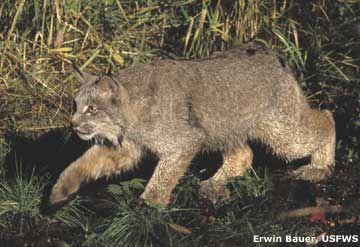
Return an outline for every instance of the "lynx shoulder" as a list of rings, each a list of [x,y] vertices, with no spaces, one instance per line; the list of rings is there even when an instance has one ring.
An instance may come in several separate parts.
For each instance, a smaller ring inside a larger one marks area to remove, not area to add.
[[[70,195],[76,192],[82,182],[126,171],[136,166],[145,147],[159,156],[159,162],[141,198],[151,203],[163,205],[168,204],[173,189],[185,172],[196,153],[203,149],[222,151],[224,160],[222,167],[209,179],[201,182],[201,191],[215,202],[222,195],[226,195],[226,184],[229,178],[240,176],[251,166],[253,154],[247,142],[251,140],[258,140],[268,146],[278,155],[290,161],[294,159],[310,156],[310,162],[294,171],[294,177],[316,182],[326,178],[330,175],[334,165],[335,145],[335,128],[332,114],[328,111],[321,111],[310,108],[302,91],[291,72],[274,52],[256,47],[246,47],[215,54],[211,58],[187,61],[159,60],[148,64],[133,66],[123,70],[117,76],[97,76],[76,70],[75,74],[82,84],[75,98],[77,109],[72,120],[72,125],[79,136],[85,140],[94,139],[96,144],[81,157],[70,165],[61,175],[53,189],[50,198],[52,204],[66,200]]]

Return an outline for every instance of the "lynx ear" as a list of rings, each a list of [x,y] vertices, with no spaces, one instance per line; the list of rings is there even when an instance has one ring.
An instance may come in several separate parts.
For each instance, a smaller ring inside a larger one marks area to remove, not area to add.
[[[109,98],[109,97],[113,97],[113,102],[127,102],[129,99],[128,91],[127,90],[115,77],[109,76],[105,76],[101,78],[103,79],[98,80],[95,84],[98,88],[101,96]]]
[[[118,85],[117,91],[116,95],[117,93],[116,101],[121,104],[125,104],[129,102],[129,94],[127,89],[120,83]]]
[[[98,77],[89,73],[81,71],[75,64],[72,64],[73,70],[73,72],[76,78],[82,85],[95,82],[96,81]]]

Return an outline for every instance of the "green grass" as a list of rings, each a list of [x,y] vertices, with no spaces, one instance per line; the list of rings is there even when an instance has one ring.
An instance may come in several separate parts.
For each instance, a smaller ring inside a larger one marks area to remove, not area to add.
[[[27,178],[25,178],[20,174],[18,174],[15,179],[13,183],[9,183],[4,179],[1,180],[0,185],[0,219],[1,219],[8,223],[16,216],[20,216],[20,222],[21,222],[19,231],[22,232],[22,222],[28,217],[32,217],[38,214],[41,196],[43,185],[38,178],[31,175]]]
[[[111,216],[103,220],[101,225],[97,228],[92,236],[86,243],[86,245],[93,246],[186,246],[190,245],[203,246],[206,242],[213,241],[219,241],[219,239],[237,239],[243,237],[244,233],[237,233],[231,228],[231,224],[238,224],[234,222],[236,217],[237,203],[246,196],[259,198],[264,196],[265,192],[268,188],[262,190],[262,185],[253,187],[251,192],[248,190],[244,191],[243,187],[234,188],[238,196],[235,197],[231,203],[221,204],[217,205],[219,212],[224,212],[214,223],[208,224],[204,209],[200,207],[202,199],[196,191],[193,185],[197,184],[198,180],[192,176],[188,176],[183,182],[175,191],[173,195],[174,199],[169,209],[154,208],[144,205],[140,206],[137,197],[144,189],[143,183],[137,179],[131,180],[127,182],[122,182],[120,185],[112,184],[107,188],[112,196],[107,203],[112,212]],[[248,175],[242,182],[247,181],[254,184],[258,183],[261,178]],[[225,213],[224,207],[228,209],[233,208],[230,214]],[[214,235],[210,239],[208,235]],[[217,233],[216,237],[213,232]]]
[[[46,186],[46,177],[39,177],[32,174],[22,174],[22,168],[20,164],[16,170],[15,178],[10,180],[2,176],[0,180],[0,230],[17,235],[24,235],[34,230],[31,228],[38,228],[36,229],[46,228],[52,224],[56,225],[57,224],[73,229],[85,239],[87,232],[87,217],[91,217],[91,212],[86,208],[81,205],[81,199],[77,198],[63,207],[50,217],[46,216],[41,213],[41,204],[45,186]]]
[[[4,162],[5,160],[6,154],[10,151],[10,147],[9,146],[3,138],[0,138],[0,179],[1,177],[2,179],[5,174]]]
[[[359,170],[359,153],[360,55],[360,3],[356,1],[320,1],[274,0],[254,1],[178,0],[174,1],[146,0],[133,1],[127,0],[88,1],[53,0],[5,0],[0,3],[0,99],[0,239],[19,239],[21,246],[25,243],[46,243],[37,235],[45,235],[53,245],[72,246],[253,246],[252,235],[317,235],[323,232],[343,232],[340,225],[333,229],[321,224],[310,223],[307,218],[276,220],[278,213],[290,209],[292,195],[278,196],[277,179],[271,171],[261,166],[251,171],[243,178],[232,181],[229,185],[232,195],[231,200],[213,205],[200,196],[198,192],[199,180],[189,172],[174,192],[171,206],[167,209],[158,209],[139,204],[138,195],[143,191],[144,181],[138,180],[112,185],[100,192],[104,198],[99,201],[96,196],[79,196],[55,214],[45,216],[40,209],[46,187],[51,186],[53,174],[25,173],[20,165],[12,178],[8,176],[6,157],[11,148],[7,133],[31,135],[35,138],[48,131],[67,125],[72,114],[73,97],[77,87],[71,73],[71,63],[75,62],[80,68],[97,73],[103,73],[111,68],[114,73],[132,64],[148,62],[159,57],[183,58],[188,59],[207,56],[213,52],[251,41],[258,42],[279,52],[298,76],[311,104],[316,108],[327,108],[334,112],[337,128],[337,165],[335,178],[326,185],[318,197],[328,196],[333,204],[348,204],[354,208],[350,215],[358,215],[356,202]],[[94,204],[104,207],[105,215],[94,209]],[[263,165],[272,166],[266,161],[261,161]],[[26,167],[38,164],[21,164]]]
[[[282,208],[273,209],[274,202],[269,192],[271,185],[265,185],[269,178],[261,177],[252,173],[231,184],[233,195],[232,199],[226,203],[222,202],[216,205],[204,207],[203,199],[199,195],[193,196],[194,186],[188,197],[196,207],[184,207],[184,191],[189,184],[196,184],[197,180],[190,175],[176,190],[173,197],[182,199],[180,203],[178,199],[167,209],[152,208],[145,205],[140,206],[136,196],[143,190],[136,179],[134,181],[124,182],[119,185],[111,184],[108,189],[112,197],[107,203],[113,213],[99,221],[103,224],[95,223],[96,227],[90,237],[83,245],[88,246],[198,246],[253,246],[252,239],[254,234],[265,236],[284,236],[288,234],[305,236],[321,232],[321,226],[315,226],[303,219],[277,221],[276,217]],[[277,246],[273,244],[268,246]],[[279,204],[275,202],[277,207]]]
[[[183,57],[188,58],[206,56],[216,50],[223,50],[235,44],[256,40],[283,53],[295,70],[305,73],[308,83],[323,80],[327,82],[336,80],[342,83],[354,83],[359,82],[355,72],[358,71],[358,43],[359,31],[358,4],[342,3],[335,1],[329,1],[322,3],[310,2],[300,7],[300,2],[294,1],[226,1],[228,2],[183,0],[173,1],[126,1],[112,0],[99,2],[93,1],[55,1],[55,4],[40,0],[27,1],[25,5],[20,1],[7,0],[0,3],[0,17],[3,24],[0,28],[0,83],[3,93],[0,97],[0,103],[4,112],[0,126],[2,132],[10,128],[17,131],[32,132],[44,131],[68,124],[71,113],[71,103],[76,87],[70,73],[71,62],[76,62],[81,68],[100,73],[112,68],[114,72],[133,63],[144,63],[158,56]],[[302,12],[296,12],[299,7]]]

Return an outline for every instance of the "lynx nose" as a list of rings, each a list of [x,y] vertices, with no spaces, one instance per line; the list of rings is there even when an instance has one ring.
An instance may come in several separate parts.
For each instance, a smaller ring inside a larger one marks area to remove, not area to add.
[[[76,130],[76,128],[77,130],[80,124],[79,121],[75,120],[77,119],[73,119],[72,118],[71,123],[72,128]]]

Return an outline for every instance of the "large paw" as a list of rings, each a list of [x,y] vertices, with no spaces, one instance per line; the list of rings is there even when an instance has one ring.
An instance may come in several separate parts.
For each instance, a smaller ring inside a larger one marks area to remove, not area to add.
[[[220,183],[214,182],[210,180],[205,180],[200,183],[200,193],[215,204],[217,202],[223,200],[228,200],[230,197],[230,192],[228,188],[226,187],[226,183]]]
[[[146,204],[151,207],[158,208],[166,208],[170,202],[170,196],[166,196],[165,193],[155,193],[146,192],[145,190],[145,192],[141,194],[140,199]]]
[[[299,179],[306,180],[312,182],[319,182],[326,179],[330,177],[332,173],[332,169],[328,168],[317,168],[311,165],[306,165],[289,172],[291,176],[296,177],[294,178]]]
[[[50,206],[64,202],[68,200],[71,195],[75,194],[78,190],[80,186],[80,185],[78,182],[66,183],[61,182],[61,183],[58,182],[53,188],[50,196],[49,201]]]

